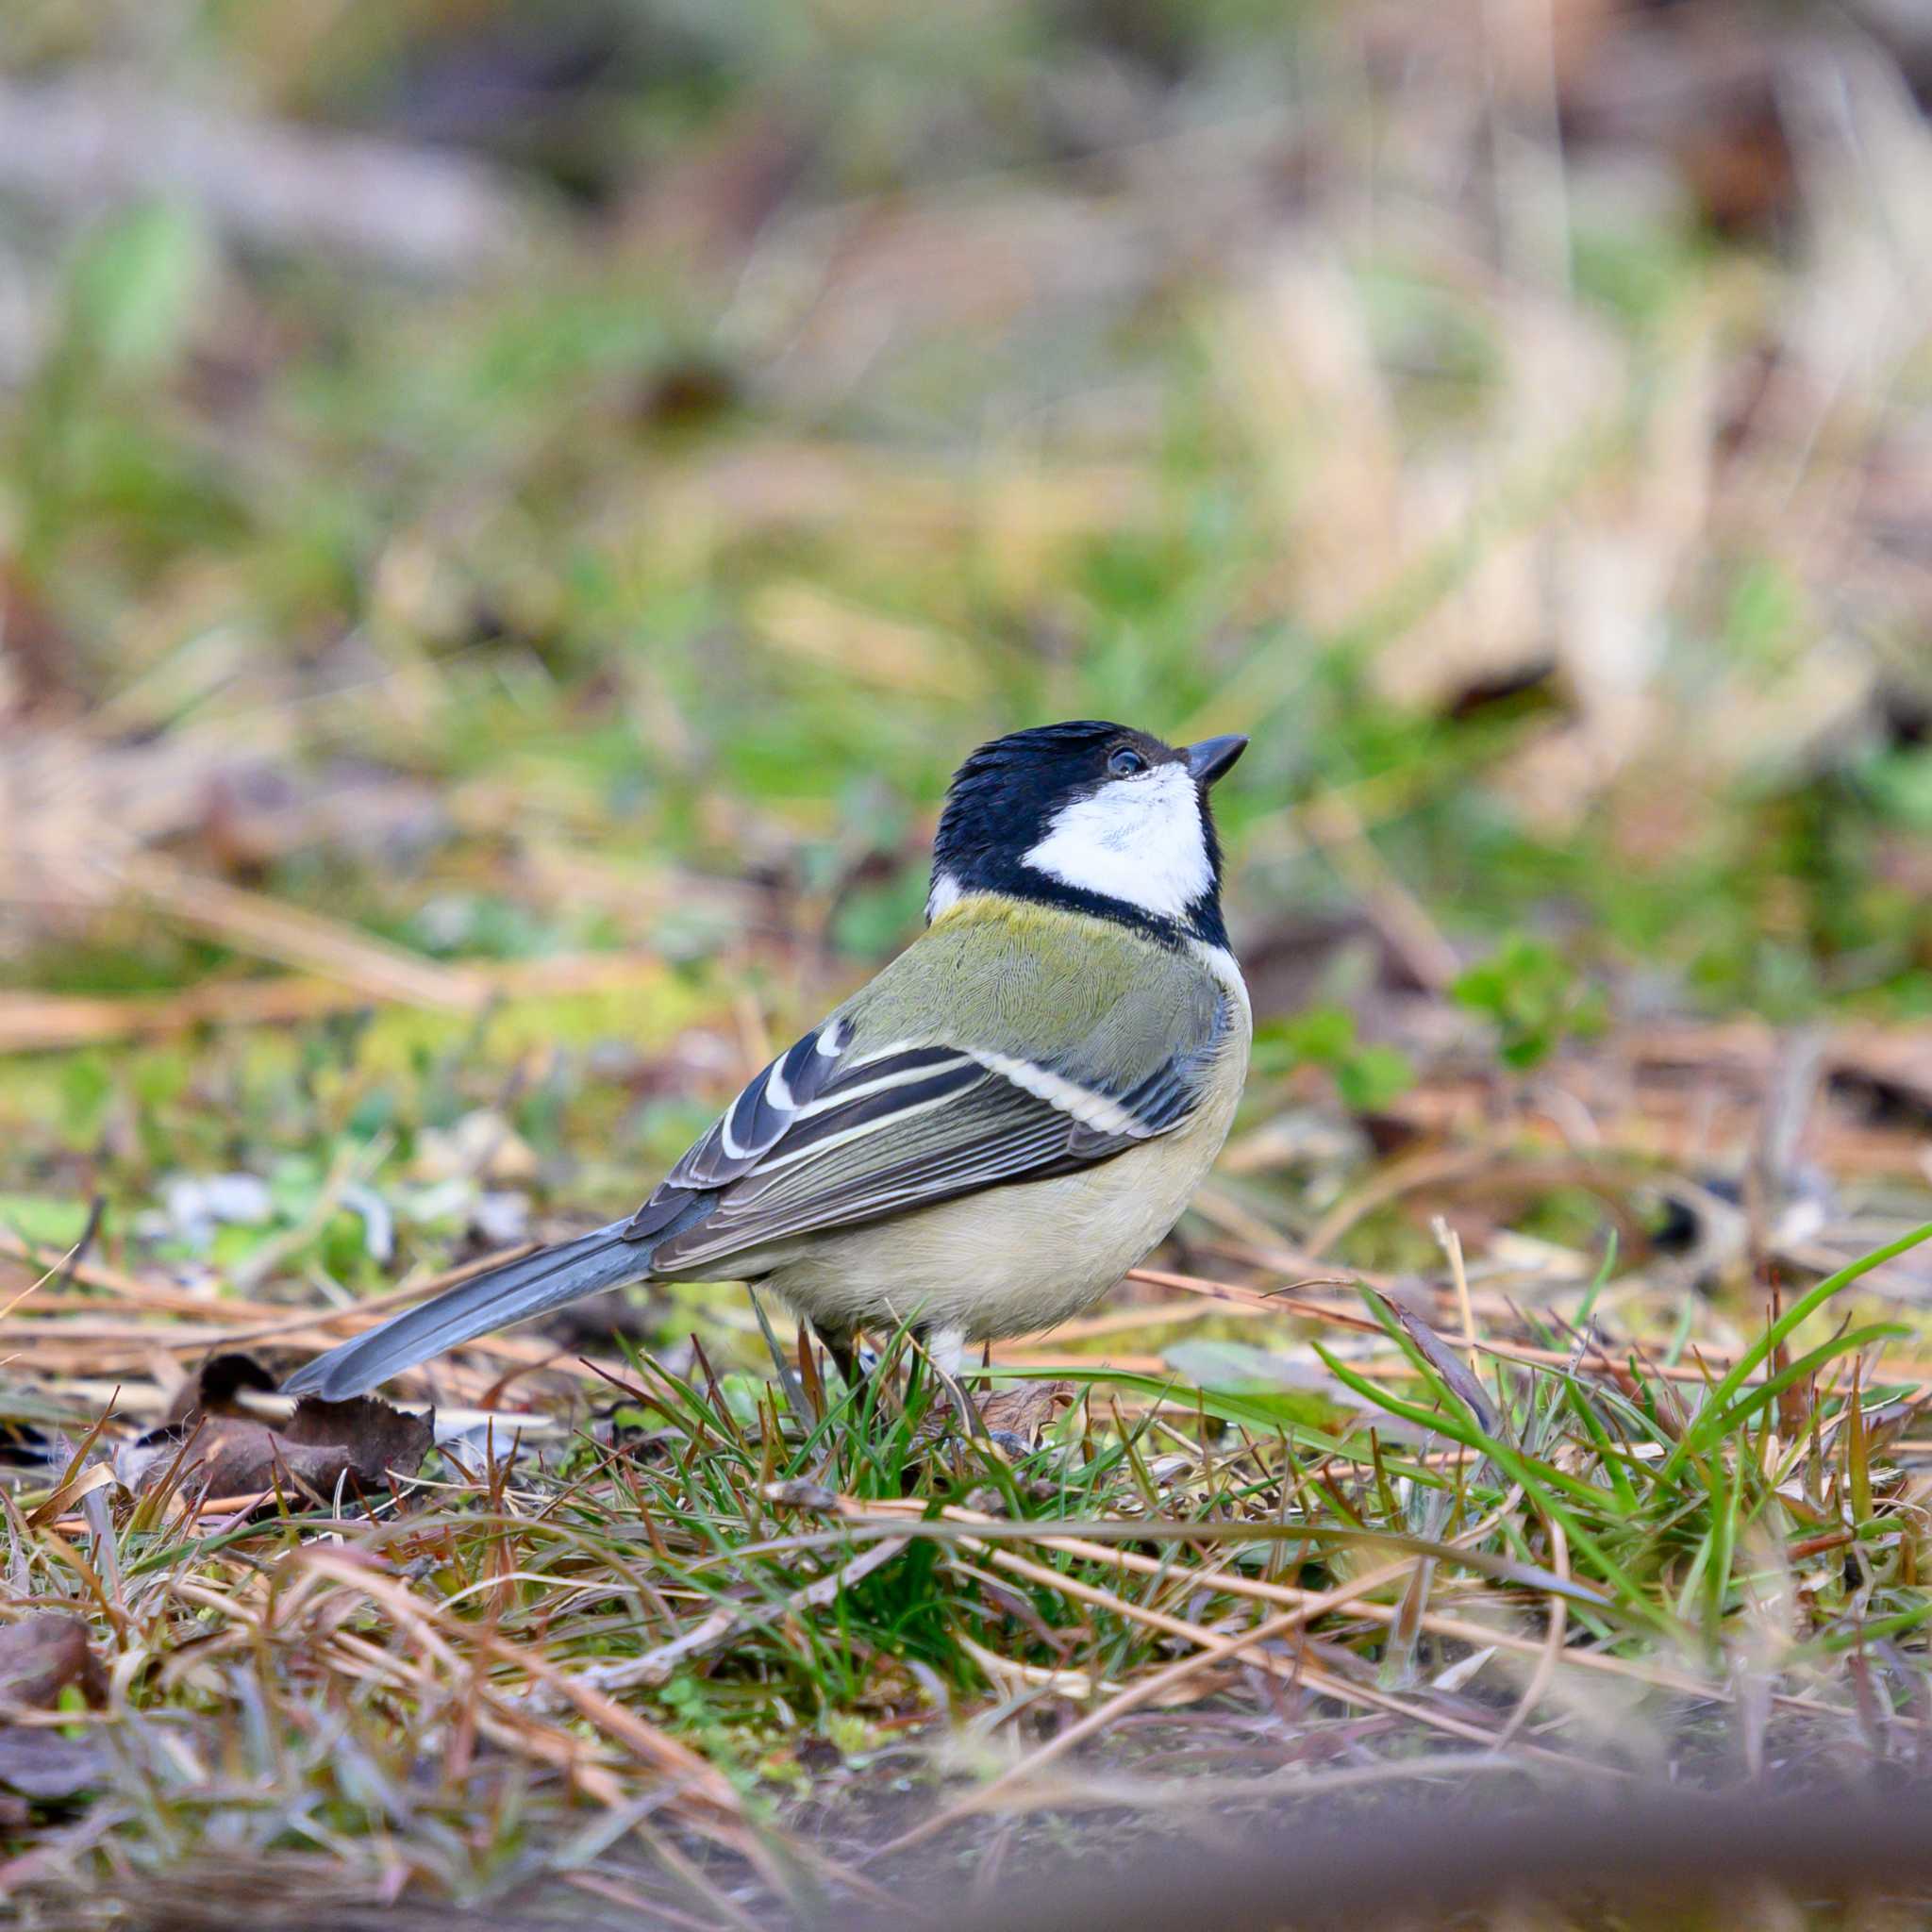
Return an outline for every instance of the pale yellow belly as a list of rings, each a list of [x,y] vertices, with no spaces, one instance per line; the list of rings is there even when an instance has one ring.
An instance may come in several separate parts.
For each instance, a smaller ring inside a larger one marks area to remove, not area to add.
[[[807,1252],[780,1259],[763,1280],[798,1311],[837,1332],[858,1326],[876,1330],[909,1321],[924,1328],[958,1330],[974,1341],[1050,1326],[1091,1306],[1166,1237],[1220,1150],[1232,1119],[1246,1066],[1245,1028],[1202,1106],[1185,1126],[1091,1168],[1051,1179],[1000,1187],[872,1225],[813,1237]]]

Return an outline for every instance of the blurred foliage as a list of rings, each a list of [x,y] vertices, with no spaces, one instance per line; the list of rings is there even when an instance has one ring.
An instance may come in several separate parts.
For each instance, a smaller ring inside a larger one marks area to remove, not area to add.
[[[1293,132],[1353,42],[1329,9],[1211,7],[729,11],[617,3],[556,9],[500,3],[174,8],[166,70],[263,109],[466,152],[595,212],[532,272],[450,288],[311,256],[238,255],[200,210],[162,202],[108,212],[59,243],[44,344],[0,419],[10,580],[59,644],[45,669],[63,695],[137,730],[254,711],[297,761],[359,755],[435,782],[515,791],[523,823],[734,876],[780,855],[830,895],[829,939],[859,961],[890,951],[917,915],[920,825],[957,756],[975,738],[1048,713],[1118,713],[1176,734],[1210,724],[1253,730],[1258,748],[1224,803],[1247,931],[1337,901],[1325,865],[1277,836],[1298,800],[1367,791],[1377,846],[1470,955],[1530,930],[1596,969],[1668,975],[1687,998],[1790,1015],[1857,995],[1913,1012],[1932,1002],[1924,891],[1887,856],[1926,825],[1924,755],[1869,711],[1826,766],[1731,759],[1698,796],[1693,721],[1841,648],[1833,615],[1781,557],[1774,525],[1732,528],[1648,620],[1672,635],[1654,684],[1665,769],[1540,814],[1491,781],[1587,693],[1558,650],[1516,695],[1488,694],[1476,669],[1439,705],[1401,702],[1379,669],[1391,641],[1478,575],[1512,524],[1590,516],[1687,378],[1684,343],[1753,270],[1666,200],[1634,222],[1578,195],[1568,330],[1618,340],[1633,359],[1607,441],[1526,482],[1379,589],[1388,559],[1363,557],[1356,608],[1316,622],[1275,584],[1314,530],[1310,497],[1360,490],[1361,446],[1313,411],[1278,427],[1247,406],[1238,254],[1146,275],[1094,208],[1137,188],[1123,137],[1141,110],[1174,142],[1274,111]],[[1349,270],[1403,459],[1425,467],[1444,438],[1483,445],[1521,341],[1499,298],[1403,242],[1348,233]],[[427,932],[414,908],[442,879],[378,875],[293,852],[269,867],[271,889],[428,948],[501,957],[623,938],[595,921],[472,893],[475,914]],[[1,50],[22,74],[126,51],[125,23],[45,0],[14,14]],[[148,936],[140,966],[58,950],[69,984],[182,984],[210,962]],[[997,234],[1040,219],[1050,189],[1073,213],[1064,287]],[[672,218],[767,225],[737,254],[666,252]],[[691,156],[782,177],[745,209]],[[900,221],[931,228],[920,251],[868,267],[868,238]],[[867,326],[870,273],[884,347],[869,360],[812,331]],[[1632,824],[1651,783],[1684,805],[1672,834]],[[757,499],[830,490],[836,508],[766,514]],[[790,280],[845,273],[856,290],[816,301]],[[47,983],[48,956],[0,962],[14,983]],[[845,249],[808,239],[813,208],[850,229]],[[981,304],[974,275],[1021,275]],[[789,475],[804,446],[838,460]],[[1174,219],[1157,182],[1148,226]]]
[[[1740,225],[1684,145],[1707,122],[1735,167],[1760,158],[1733,97],[1778,70],[1774,20],[1716,58],[1694,19],[1557,9],[1567,200],[1543,258],[1509,240],[1539,210],[1481,137],[1479,48],[1404,9],[1171,5],[711,10],[644,1],[177,6],[151,19],[40,0],[0,23],[0,75],[20,88],[75,86],[133,59],[265,171],[328,172],[332,149],[284,156],[263,129],[380,142],[360,192],[422,193],[420,168],[455,161],[535,220],[508,255],[430,266],[240,231],[220,183],[59,209],[0,186],[0,238],[27,318],[0,401],[0,714],[73,791],[34,885],[0,889],[0,987],[159,995],[287,964],[245,933],[112,889],[125,849],[154,849],[271,902],[456,967],[627,953],[670,968],[628,995],[503,995],[486,1017],[400,1015],[300,1045],[136,1046],[0,1074],[1,1184],[151,1198],[153,1167],[247,1165],[266,1146],[328,1173],[346,1134],[408,1173],[421,1124],[502,1110],[539,1159],[536,1185],[614,1208],[772,1035],[803,1023],[918,927],[930,819],[948,771],[977,739],[1050,715],[1115,714],[1172,735],[1245,729],[1256,746],[1220,800],[1236,941],[1257,970],[1262,1074],[1312,1069],[1348,1110],[1374,1113],[1406,1092],[1442,1042],[1401,1001],[1418,971],[1513,1067],[1531,1068],[1618,1010],[1932,1012],[1925,683],[1911,672],[1917,583],[1894,565],[1923,506],[1890,476],[1926,406],[1919,338],[1832,379],[1795,441],[1766,396],[1814,394],[1806,314],[1833,290],[1834,160]],[[1683,63],[1681,118],[1617,125],[1619,61],[1663,53]],[[656,1061],[699,1015],[735,1037],[666,1078]],[[1264,963],[1331,928],[1341,935],[1310,982]]]
[[[1304,1064],[1319,1068],[1332,1076],[1338,1096],[1349,1108],[1365,1113],[1377,1111],[1411,1085],[1416,1072],[1407,1058],[1392,1045],[1359,1041],[1355,1017],[1344,1008],[1322,1006],[1290,1017],[1263,1023],[1257,1030],[1254,1051],[1255,1071],[1263,1075],[1280,1074]]]
[[[1453,985],[1453,996],[1465,1007],[1491,1019],[1496,1025],[1500,1056],[1512,1069],[1528,1070],[1546,1058],[1565,1037],[1601,1032],[1607,1021],[1601,990],[1583,986],[1552,946],[1518,936],[1463,973]]]

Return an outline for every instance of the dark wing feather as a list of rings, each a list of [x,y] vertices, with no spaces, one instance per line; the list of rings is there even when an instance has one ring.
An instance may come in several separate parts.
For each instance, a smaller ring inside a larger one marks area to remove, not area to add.
[[[716,1188],[751,1170],[832,1080],[839,1067],[845,1023],[835,1017],[802,1038],[752,1079],[709,1131],[682,1157],[665,1178],[664,1187],[691,1190]]]
[[[850,1055],[848,1024],[837,1014],[805,1036],[751,1080],[710,1129],[680,1158],[627,1224],[628,1237],[640,1241],[669,1225],[695,1197],[725,1190],[780,1154],[824,1140],[839,1121],[884,1118],[914,1087],[932,1091],[931,1082],[975,1070],[956,1049],[932,1046],[891,1049],[857,1058]]]
[[[806,1077],[812,1066],[798,1057],[813,1035],[774,1065],[781,1069],[779,1101],[793,1100],[787,1124],[752,1152],[750,1142],[770,1103],[768,1068],[641,1209],[639,1220],[665,1225],[713,1174],[711,1210],[662,1242],[652,1256],[655,1274],[691,1273],[818,1229],[852,1225],[1016,1180],[1046,1178],[1111,1158],[1141,1141],[1171,1130],[1191,1113],[1229,1023],[1225,997],[1211,1007],[1209,1023],[1133,1088],[1116,1094],[1076,1082],[1049,1066],[989,1066],[970,1051],[948,1045],[895,1047],[823,1076],[803,1100],[790,1069]]]

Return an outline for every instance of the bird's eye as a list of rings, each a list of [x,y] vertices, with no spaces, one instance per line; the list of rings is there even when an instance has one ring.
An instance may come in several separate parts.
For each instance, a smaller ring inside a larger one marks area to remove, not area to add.
[[[1130,777],[1147,770],[1147,762],[1141,755],[1132,749],[1123,748],[1113,752],[1108,761],[1108,769],[1111,774],[1121,777]]]

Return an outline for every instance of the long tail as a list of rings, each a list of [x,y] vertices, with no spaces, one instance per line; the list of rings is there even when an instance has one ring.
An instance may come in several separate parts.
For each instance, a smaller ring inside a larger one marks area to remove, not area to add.
[[[678,1224],[641,1240],[625,1238],[628,1221],[619,1221],[575,1240],[554,1245],[480,1274],[317,1357],[287,1380],[284,1391],[338,1400],[364,1393],[396,1374],[488,1331],[526,1319],[574,1300],[647,1276],[654,1249]]]

